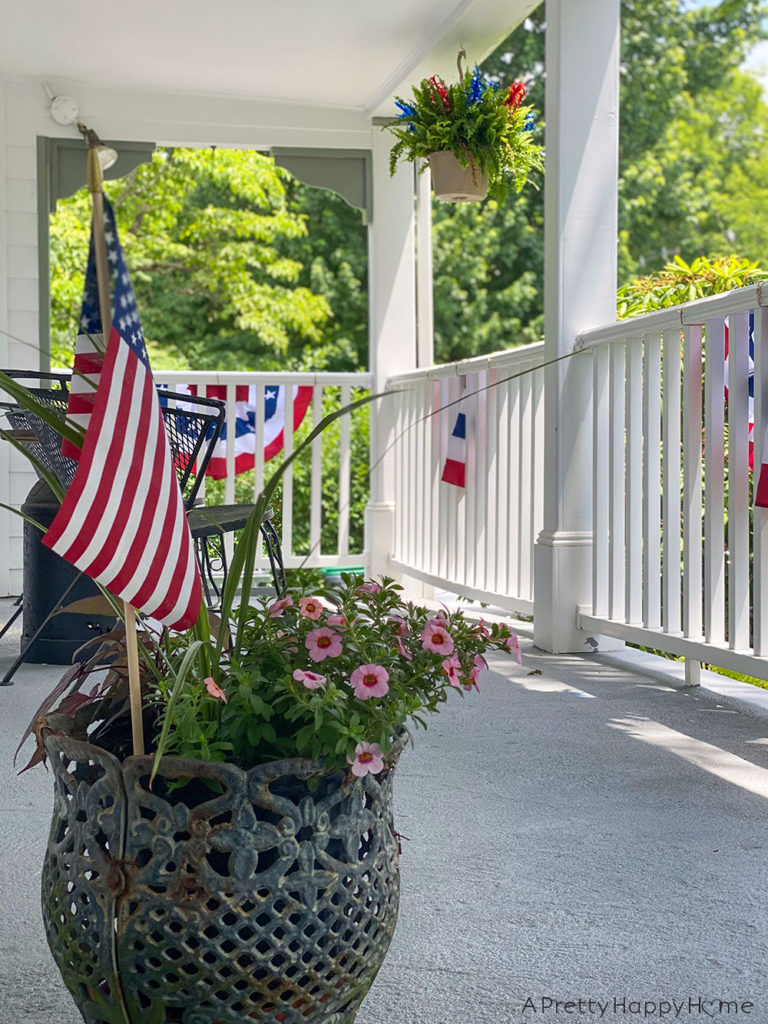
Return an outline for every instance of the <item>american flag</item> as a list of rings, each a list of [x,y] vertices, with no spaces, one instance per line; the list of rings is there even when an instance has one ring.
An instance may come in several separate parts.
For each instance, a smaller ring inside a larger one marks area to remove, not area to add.
[[[104,359],[104,342],[99,308],[93,234],[91,234],[89,253],[81,314],[75,352],[67,413],[67,417],[87,431],[94,404]],[[62,454],[78,461],[82,450],[65,438],[62,442]]]
[[[235,459],[235,474],[240,474],[255,467],[257,394],[257,387],[250,385],[237,385],[236,393],[234,443]],[[280,453],[284,445],[284,434],[286,390],[284,385],[273,385],[264,388],[264,424],[263,435],[264,453],[263,458],[265,463]],[[207,475],[218,480],[227,476],[226,455],[226,444],[229,425],[226,421],[208,466]],[[313,390],[312,386],[293,386],[293,431],[297,430],[303,420],[312,399]],[[195,385],[177,385],[175,391],[192,395],[203,393],[208,397],[226,400],[227,388],[222,385],[206,385],[200,393]]]
[[[98,361],[98,387],[91,402],[74,411],[88,426],[75,477],[43,543],[118,597],[170,627],[183,630],[197,622],[203,596],[194,551],[151,372],[132,287],[117,236],[113,211],[105,198],[105,228],[113,298],[113,322],[103,359]],[[83,306],[83,329],[93,336],[101,333],[92,232]]]

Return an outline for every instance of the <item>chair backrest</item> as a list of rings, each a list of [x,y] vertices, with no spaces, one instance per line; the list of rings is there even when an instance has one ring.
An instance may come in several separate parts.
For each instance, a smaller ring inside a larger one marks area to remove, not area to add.
[[[2,402],[0,407],[5,413],[12,430],[35,437],[36,441],[24,440],[25,446],[36,461],[53,474],[65,490],[70,486],[77,467],[76,461],[61,454],[61,435],[38,415],[11,402]],[[66,414],[69,392],[69,374],[63,373],[21,370],[2,370],[5,374],[23,383],[31,395],[63,419]],[[42,479],[43,475],[36,464],[36,470]]]
[[[216,399],[199,396],[192,396],[158,388],[157,391],[163,414],[170,448],[186,509],[190,509],[194,505],[208,465],[223,428],[226,406],[224,402]]]
[[[187,510],[194,505],[209,462],[222,431],[225,415],[225,403],[217,399],[185,395],[158,387],[158,395],[177,477]],[[0,410],[4,410],[12,429],[35,437],[36,441],[24,442],[31,454],[54,475],[65,490],[71,485],[78,462],[61,454],[61,435],[40,417],[14,403],[0,403]],[[69,393],[69,375],[65,373],[45,373],[38,371],[2,370],[14,379],[50,385],[46,387],[28,386],[29,393],[65,419]]]

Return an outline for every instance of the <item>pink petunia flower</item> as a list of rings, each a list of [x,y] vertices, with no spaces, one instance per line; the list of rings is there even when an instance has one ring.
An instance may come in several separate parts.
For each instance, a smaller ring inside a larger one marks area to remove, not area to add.
[[[441,666],[448,676],[450,685],[459,688],[461,684],[459,673],[461,668],[460,661],[454,653],[450,658],[446,658],[441,664]]]
[[[509,651],[511,653],[516,656],[517,663],[522,664],[521,657],[521,651],[519,643],[519,638],[517,634],[513,633],[505,640],[505,645]]]
[[[406,637],[410,635],[410,629],[405,619],[400,616],[394,615],[389,617],[389,621],[395,628],[395,634],[399,637]]]
[[[305,641],[305,646],[308,650],[310,658],[316,662],[320,662],[329,657],[338,657],[342,652],[342,642],[338,634],[326,627],[319,627],[308,634]]]
[[[382,750],[378,744],[363,741],[356,746],[354,759],[350,758],[346,759],[351,765],[351,771],[355,776],[362,777],[368,774],[378,774],[382,771],[384,766]]]
[[[470,669],[469,678],[464,680],[462,684],[465,690],[469,690],[474,689],[479,691],[477,680],[480,673],[487,667],[483,658],[479,655],[475,655],[473,661],[473,667]]]
[[[341,614],[332,614],[327,617],[327,624],[333,626],[346,627],[348,623],[346,617]]]
[[[374,582],[367,582],[360,585],[357,589],[357,593],[374,594],[379,593],[382,589],[380,585]]]
[[[386,669],[381,666],[373,664],[366,664],[358,667],[352,673],[349,681],[355,692],[355,696],[362,700],[385,695],[389,691],[388,682],[389,675]]]
[[[474,628],[473,632],[477,634],[481,635],[486,638],[490,638],[491,634],[487,627],[485,621],[482,617],[479,621],[478,625]]]
[[[446,655],[450,656],[454,650],[454,643],[452,638],[445,628],[442,622],[434,619],[427,622],[421,636],[423,649],[438,654]]]
[[[293,679],[298,682],[301,682],[307,689],[314,690],[325,684],[327,680],[325,676],[309,671],[305,671],[298,669],[293,672]]]
[[[285,609],[293,605],[292,597],[290,595],[279,599],[268,606],[268,610],[269,616],[275,618],[281,616]]]
[[[413,661],[413,656],[407,649],[404,645],[402,640],[399,636],[397,639],[397,647],[400,654],[404,658],[409,661]]]
[[[210,695],[220,700],[226,704],[227,700],[226,694],[224,692],[216,683],[212,677],[205,677],[204,682],[207,690]]]
[[[476,683],[479,674],[487,668],[486,662],[482,656],[475,654],[473,661],[473,666],[470,672],[470,677],[473,683]]]
[[[323,611],[323,607],[319,599],[315,597],[309,596],[300,598],[300,614],[303,616],[313,620],[319,619]]]

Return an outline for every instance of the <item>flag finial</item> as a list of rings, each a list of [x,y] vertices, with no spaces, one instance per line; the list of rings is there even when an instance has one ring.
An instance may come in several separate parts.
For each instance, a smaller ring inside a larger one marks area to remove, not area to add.
[[[117,152],[104,144],[95,131],[89,128],[81,122],[77,122],[77,127],[88,147],[87,183],[90,193],[103,192],[103,172],[113,166],[118,158]]]

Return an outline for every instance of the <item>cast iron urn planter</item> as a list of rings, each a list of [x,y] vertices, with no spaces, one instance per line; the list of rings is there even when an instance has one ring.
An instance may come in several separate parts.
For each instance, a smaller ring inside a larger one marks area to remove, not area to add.
[[[382,774],[360,778],[304,759],[273,762],[245,771],[233,765],[165,757],[150,790],[151,757],[130,757],[121,762],[103,748],[52,734],[45,743],[55,779],[54,815],[42,880],[43,917],[54,958],[86,1024],[275,1024],[351,1024],[383,960],[396,926],[399,893],[398,846],[392,823],[392,776],[402,742],[395,747]]]

